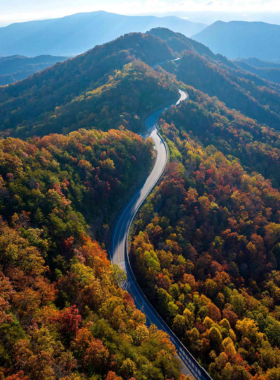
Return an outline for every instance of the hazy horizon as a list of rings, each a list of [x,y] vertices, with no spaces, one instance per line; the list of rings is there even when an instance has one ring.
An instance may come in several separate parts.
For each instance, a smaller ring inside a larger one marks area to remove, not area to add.
[[[211,24],[217,20],[228,21],[240,20],[245,21],[260,21],[270,23],[280,24],[280,3],[274,0],[265,1],[261,0],[254,1],[228,0],[223,1],[219,0],[208,1],[202,0],[195,1],[193,0],[182,1],[170,0],[148,0],[144,1],[140,0],[133,1],[113,0],[103,3],[96,0],[81,0],[78,7],[74,0],[50,0],[46,3],[42,2],[39,3],[34,0],[28,0],[24,3],[20,0],[12,0],[8,3],[0,0],[1,8],[0,23],[0,27],[6,26],[17,22],[21,22],[59,18],[77,13],[90,12],[101,10],[118,14],[131,15],[175,16],[187,19],[193,22],[198,22],[206,24]],[[250,11],[254,8],[254,12]],[[270,11],[274,8],[274,12]]]

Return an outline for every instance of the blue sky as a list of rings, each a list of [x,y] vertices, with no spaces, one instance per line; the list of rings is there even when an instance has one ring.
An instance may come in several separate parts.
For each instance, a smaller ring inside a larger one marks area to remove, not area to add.
[[[240,19],[257,20],[265,19],[266,14],[273,15],[280,17],[280,0],[178,0],[96,0],[13,0],[0,0],[0,24],[7,24],[12,22],[61,17],[67,15],[82,12],[88,12],[98,10],[102,10],[124,14],[147,14],[162,15],[171,14],[188,18],[198,20],[200,12],[204,15],[208,13],[217,19],[223,14],[235,14],[235,20],[240,14]]]

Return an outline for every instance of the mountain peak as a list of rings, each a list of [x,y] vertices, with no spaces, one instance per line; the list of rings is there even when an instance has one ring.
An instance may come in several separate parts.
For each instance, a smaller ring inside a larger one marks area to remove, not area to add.
[[[256,57],[262,60],[267,60],[271,61],[280,59],[280,25],[277,25],[260,22],[232,21],[228,22],[217,21],[192,37],[196,40],[207,46],[215,53],[219,53],[224,55],[231,59],[240,58]]]

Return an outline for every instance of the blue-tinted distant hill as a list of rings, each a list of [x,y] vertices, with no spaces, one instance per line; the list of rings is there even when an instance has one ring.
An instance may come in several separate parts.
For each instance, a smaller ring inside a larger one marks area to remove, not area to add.
[[[46,55],[38,56],[39,57],[30,58],[23,56],[18,56],[4,57],[0,58],[0,85],[7,85],[26,78],[30,75],[42,70],[55,64],[55,63],[65,61],[68,57],[62,57]]]
[[[96,46],[112,40],[124,34],[132,32],[145,32],[150,29],[161,26],[171,29],[189,36],[199,32],[206,26],[202,24],[193,23],[187,20],[176,17],[133,16],[126,16],[99,11],[90,13],[82,13],[58,19],[38,21],[14,24],[0,29],[0,56],[15,55],[37,56],[42,54],[59,55],[76,55],[84,52]]]
[[[243,22],[239,21],[227,22],[217,21],[192,37],[193,39],[206,45],[215,53],[219,53],[224,55],[231,59],[238,58],[242,58],[255,57],[259,59],[271,61],[276,60],[280,60],[280,25],[276,25],[259,22]]]
[[[236,65],[237,65],[244,70],[248,71],[262,78],[275,83],[280,83],[280,64],[275,63],[273,62],[269,62],[263,61],[253,58],[247,58],[249,59],[244,59],[236,60],[234,61]]]
[[[277,64],[277,62],[273,62],[265,61],[252,57],[248,58],[244,58],[235,60],[235,62],[243,62],[249,65],[259,68],[273,68],[280,69],[280,60]]]

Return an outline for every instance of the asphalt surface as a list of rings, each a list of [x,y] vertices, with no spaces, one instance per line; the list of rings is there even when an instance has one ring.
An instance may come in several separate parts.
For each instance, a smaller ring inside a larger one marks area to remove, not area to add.
[[[161,66],[162,64],[166,63],[166,61],[162,61],[164,62],[157,63],[151,67],[154,69],[156,69],[157,66]],[[181,59],[181,58],[178,57],[178,58],[171,60],[171,62],[175,62]]]
[[[196,361],[176,336],[159,315],[150,303],[138,285],[130,264],[127,249],[127,243],[130,227],[133,219],[142,204],[158,182],[166,166],[168,157],[167,149],[165,144],[158,132],[157,121],[161,113],[172,106],[171,106],[162,109],[149,116],[146,120],[147,133],[142,137],[151,137],[154,143],[157,154],[156,160],[153,169],[142,187],[138,190],[127,204],[119,217],[114,229],[110,253],[112,263],[118,264],[120,268],[126,272],[127,280],[123,286],[132,296],[136,305],[146,316],[148,325],[153,324],[163,331],[167,332],[172,342],[175,346],[180,360],[182,364],[182,373],[186,375],[191,375],[196,379],[212,379]],[[177,105],[184,101],[188,100],[188,94],[179,89],[180,98],[176,104]]]

